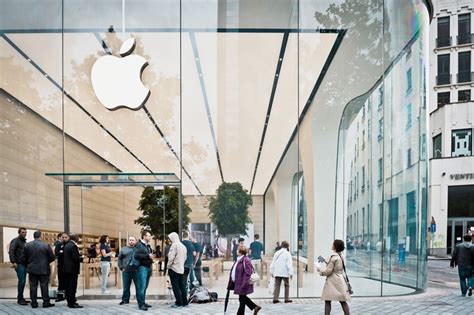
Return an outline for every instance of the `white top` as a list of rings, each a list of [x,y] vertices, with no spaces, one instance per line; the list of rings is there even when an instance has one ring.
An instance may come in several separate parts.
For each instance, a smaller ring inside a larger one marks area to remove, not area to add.
[[[275,277],[289,277],[294,275],[292,257],[288,250],[284,248],[279,249],[274,255],[270,268],[271,273]]]
[[[169,235],[170,240],[172,241],[172,245],[170,246],[170,250],[168,254],[168,269],[172,269],[174,271],[179,274],[184,274],[184,266],[187,256],[187,250],[185,246],[181,242],[177,233],[174,232]]]
[[[236,261],[233,266],[232,269],[231,277],[233,282],[235,282],[236,268],[237,263],[245,256],[242,255],[240,256],[238,256]]]

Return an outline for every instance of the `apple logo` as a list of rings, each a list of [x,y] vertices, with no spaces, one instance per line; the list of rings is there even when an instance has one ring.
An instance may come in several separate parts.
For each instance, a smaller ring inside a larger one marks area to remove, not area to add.
[[[121,108],[128,108],[134,110],[140,109],[146,102],[150,95],[150,90],[146,88],[141,80],[141,75],[148,63],[144,57],[137,55],[131,55],[135,48],[135,42],[134,38],[130,38],[123,43],[120,49],[120,54],[121,58],[111,55],[107,55],[100,58],[93,65],[91,73],[91,78],[92,86],[97,97],[102,104],[109,110],[115,110]]]

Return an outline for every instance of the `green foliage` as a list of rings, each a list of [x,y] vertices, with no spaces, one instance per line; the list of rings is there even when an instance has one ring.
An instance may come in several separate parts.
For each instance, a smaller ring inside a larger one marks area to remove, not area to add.
[[[156,238],[162,239],[163,231],[163,209],[165,209],[165,233],[178,232],[179,228],[179,201],[178,188],[174,187],[167,187],[163,190],[156,190],[152,187],[146,187],[143,191],[139,202],[139,206],[137,210],[142,212],[142,215],[133,222],[142,226],[142,230],[146,229],[150,230],[152,235]],[[183,228],[189,224],[189,214],[192,210],[183,198]],[[164,203],[159,201],[164,193],[166,200]]]
[[[252,198],[243,187],[239,182],[229,183],[223,182],[216,191],[216,197],[209,197],[209,216],[212,223],[216,225],[220,236],[227,236],[246,235],[246,224],[251,223],[248,208],[252,203]]]

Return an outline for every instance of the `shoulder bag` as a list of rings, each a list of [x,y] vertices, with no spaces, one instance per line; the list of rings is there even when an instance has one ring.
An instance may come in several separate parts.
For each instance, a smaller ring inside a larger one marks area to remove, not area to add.
[[[338,254],[341,259],[342,265],[343,265],[344,275],[344,279],[346,283],[347,287],[348,290],[347,290],[350,295],[354,294],[353,293],[352,287],[350,283],[349,278],[348,278],[345,266],[344,261],[341,255],[339,254]]]

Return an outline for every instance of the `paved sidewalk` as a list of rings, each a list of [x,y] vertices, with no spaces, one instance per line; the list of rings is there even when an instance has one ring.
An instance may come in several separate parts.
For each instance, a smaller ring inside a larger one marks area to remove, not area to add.
[[[387,314],[472,314],[474,309],[474,297],[461,297],[457,290],[435,289],[429,289],[426,293],[415,295],[397,297],[355,298],[350,302],[351,314],[362,314],[366,315]],[[30,306],[25,307],[19,306],[12,300],[0,300],[0,314],[130,314],[191,314],[195,315],[202,314],[223,314],[223,301],[206,304],[193,304],[186,308],[173,309],[163,301],[148,301],[153,307],[147,312],[139,311],[134,300],[130,305],[118,306],[119,300],[98,301],[80,300],[80,304],[85,305],[84,309],[78,310],[72,310],[66,307],[64,302],[57,303],[56,307],[45,309],[40,308],[33,310]],[[323,314],[324,306],[323,302],[318,299],[297,299],[291,304],[273,304],[268,300],[254,300],[264,308],[259,314],[275,314],[284,312],[288,314]],[[227,314],[237,314],[238,300],[230,300]],[[333,314],[342,314],[339,304],[333,303]],[[253,314],[247,309],[247,314]]]

